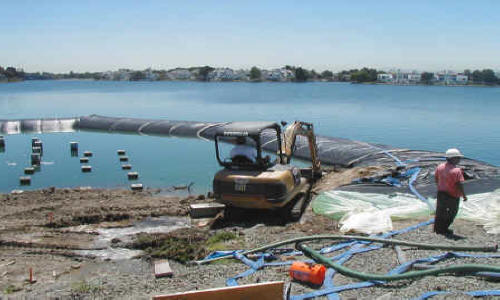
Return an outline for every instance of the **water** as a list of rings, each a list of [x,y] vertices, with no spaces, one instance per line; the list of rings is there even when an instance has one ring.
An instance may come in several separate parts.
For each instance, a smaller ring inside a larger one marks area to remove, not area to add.
[[[404,148],[443,151],[451,147],[458,147],[467,156],[500,166],[500,157],[497,152],[500,147],[500,88],[363,85],[328,83],[211,83],[189,82],[105,82],[83,81],[29,81],[18,83],[0,85],[0,119],[55,117],[68,117],[92,114],[149,118],[208,121],[297,120],[312,121],[318,134],[386,144]],[[62,186],[126,187],[130,183],[119,164],[116,149],[126,149],[134,171],[140,172],[138,181],[150,187],[165,187],[194,183],[195,192],[204,192],[210,190],[212,177],[218,168],[213,144],[201,140],[82,132],[38,135],[44,142],[44,162],[39,173],[33,176],[31,188]],[[6,151],[0,154],[0,192],[19,188],[19,176],[23,175],[23,168],[29,165],[29,155],[32,135],[12,135],[6,137]],[[80,141],[80,153],[86,150],[94,151],[91,161],[92,173],[81,173],[79,159],[69,155],[69,141]]]
[[[164,216],[162,217],[149,217],[128,227],[110,228],[99,228],[96,230],[99,234],[94,243],[94,246],[100,248],[105,248],[98,250],[76,250],[75,253],[82,255],[92,255],[99,258],[115,260],[130,259],[141,255],[144,251],[117,247],[111,247],[112,239],[119,239],[123,241],[130,241],[135,234],[142,233],[167,233],[182,228],[186,228],[190,226],[190,219],[186,217]],[[78,232],[77,228],[74,232]]]

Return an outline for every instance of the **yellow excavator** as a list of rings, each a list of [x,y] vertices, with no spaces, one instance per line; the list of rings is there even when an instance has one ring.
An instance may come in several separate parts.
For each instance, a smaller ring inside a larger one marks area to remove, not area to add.
[[[233,208],[277,210],[283,219],[296,220],[300,218],[305,204],[310,200],[312,185],[322,175],[321,164],[318,158],[316,141],[314,133],[313,124],[300,121],[296,121],[286,127],[283,134],[281,126],[286,126],[285,121],[280,124],[269,122],[237,122],[229,123],[217,129],[215,136],[215,145],[217,160],[224,168],[216,173],[213,182],[213,190],[216,201],[225,205],[227,211]],[[307,138],[312,165],[308,167],[301,168],[289,165],[299,136]],[[227,148],[233,144],[243,144],[250,149],[249,153],[254,153],[254,157],[238,155],[232,156],[227,154]]]

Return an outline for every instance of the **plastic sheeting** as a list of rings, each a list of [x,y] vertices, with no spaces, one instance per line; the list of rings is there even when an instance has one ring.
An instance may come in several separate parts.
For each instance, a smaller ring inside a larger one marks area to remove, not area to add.
[[[359,232],[369,234],[393,230],[390,220],[411,218],[428,216],[434,213],[425,203],[413,195],[401,193],[390,194],[366,193],[338,190],[320,193],[312,203],[313,212],[339,220],[340,232]],[[500,234],[500,188],[491,192],[481,193],[469,195],[466,202],[461,201],[457,218],[467,219],[483,226],[488,233]],[[435,205],[436,198],[429,198],[430,202]]]
[[[11,120],[0,120],[0,133],[5,134],[36,133],[68,132],[74,132],[78,126],[78,118],[53,118],[51,119],[33,119]]]

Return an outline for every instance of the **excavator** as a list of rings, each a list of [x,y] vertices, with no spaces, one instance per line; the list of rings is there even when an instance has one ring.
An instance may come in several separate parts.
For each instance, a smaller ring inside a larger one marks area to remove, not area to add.
[[[213,191],[216,202],[224,204],[227,211],[234,208],[243,209],[260,209],[277,211],[282,219],[294,221],[299,219],[306,203],[310,200],[312,187],[315,181],[322,176],[321,165],[318,154],[313,124],[300,121],[295,121],[287,127],[285,122],[278,123],[268,122],[237,122],[229,123],[218,128],[215,134],[215,147],[217,160],[223,169],[217,172],[213,181]],[[308,140],[311,162],[311,166],[300,168],[290,164],[298,136]],[[256,155],[255,160],[244,156],[228,157],[222,148],[241,142],[243,138],[246,146],[253,148]],[[283,134],[281,125],[285,128]]]

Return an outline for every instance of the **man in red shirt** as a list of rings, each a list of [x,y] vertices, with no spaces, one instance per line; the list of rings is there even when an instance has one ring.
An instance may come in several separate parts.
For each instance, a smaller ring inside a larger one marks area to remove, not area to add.
[[[435,179],[437,186],[437,200],[434,226],[434,230],[437,234],[452,235],[453,231],[448,228],[452,223],[457,214],[459,205],[459,200],[462,195],[464,201],[467,201],[463,186],[464,179],[462,171],[457,165],[463,156],[458,149],[450,149],[446,151],[446,158],[447,162],[439,165],[435,171]]]

